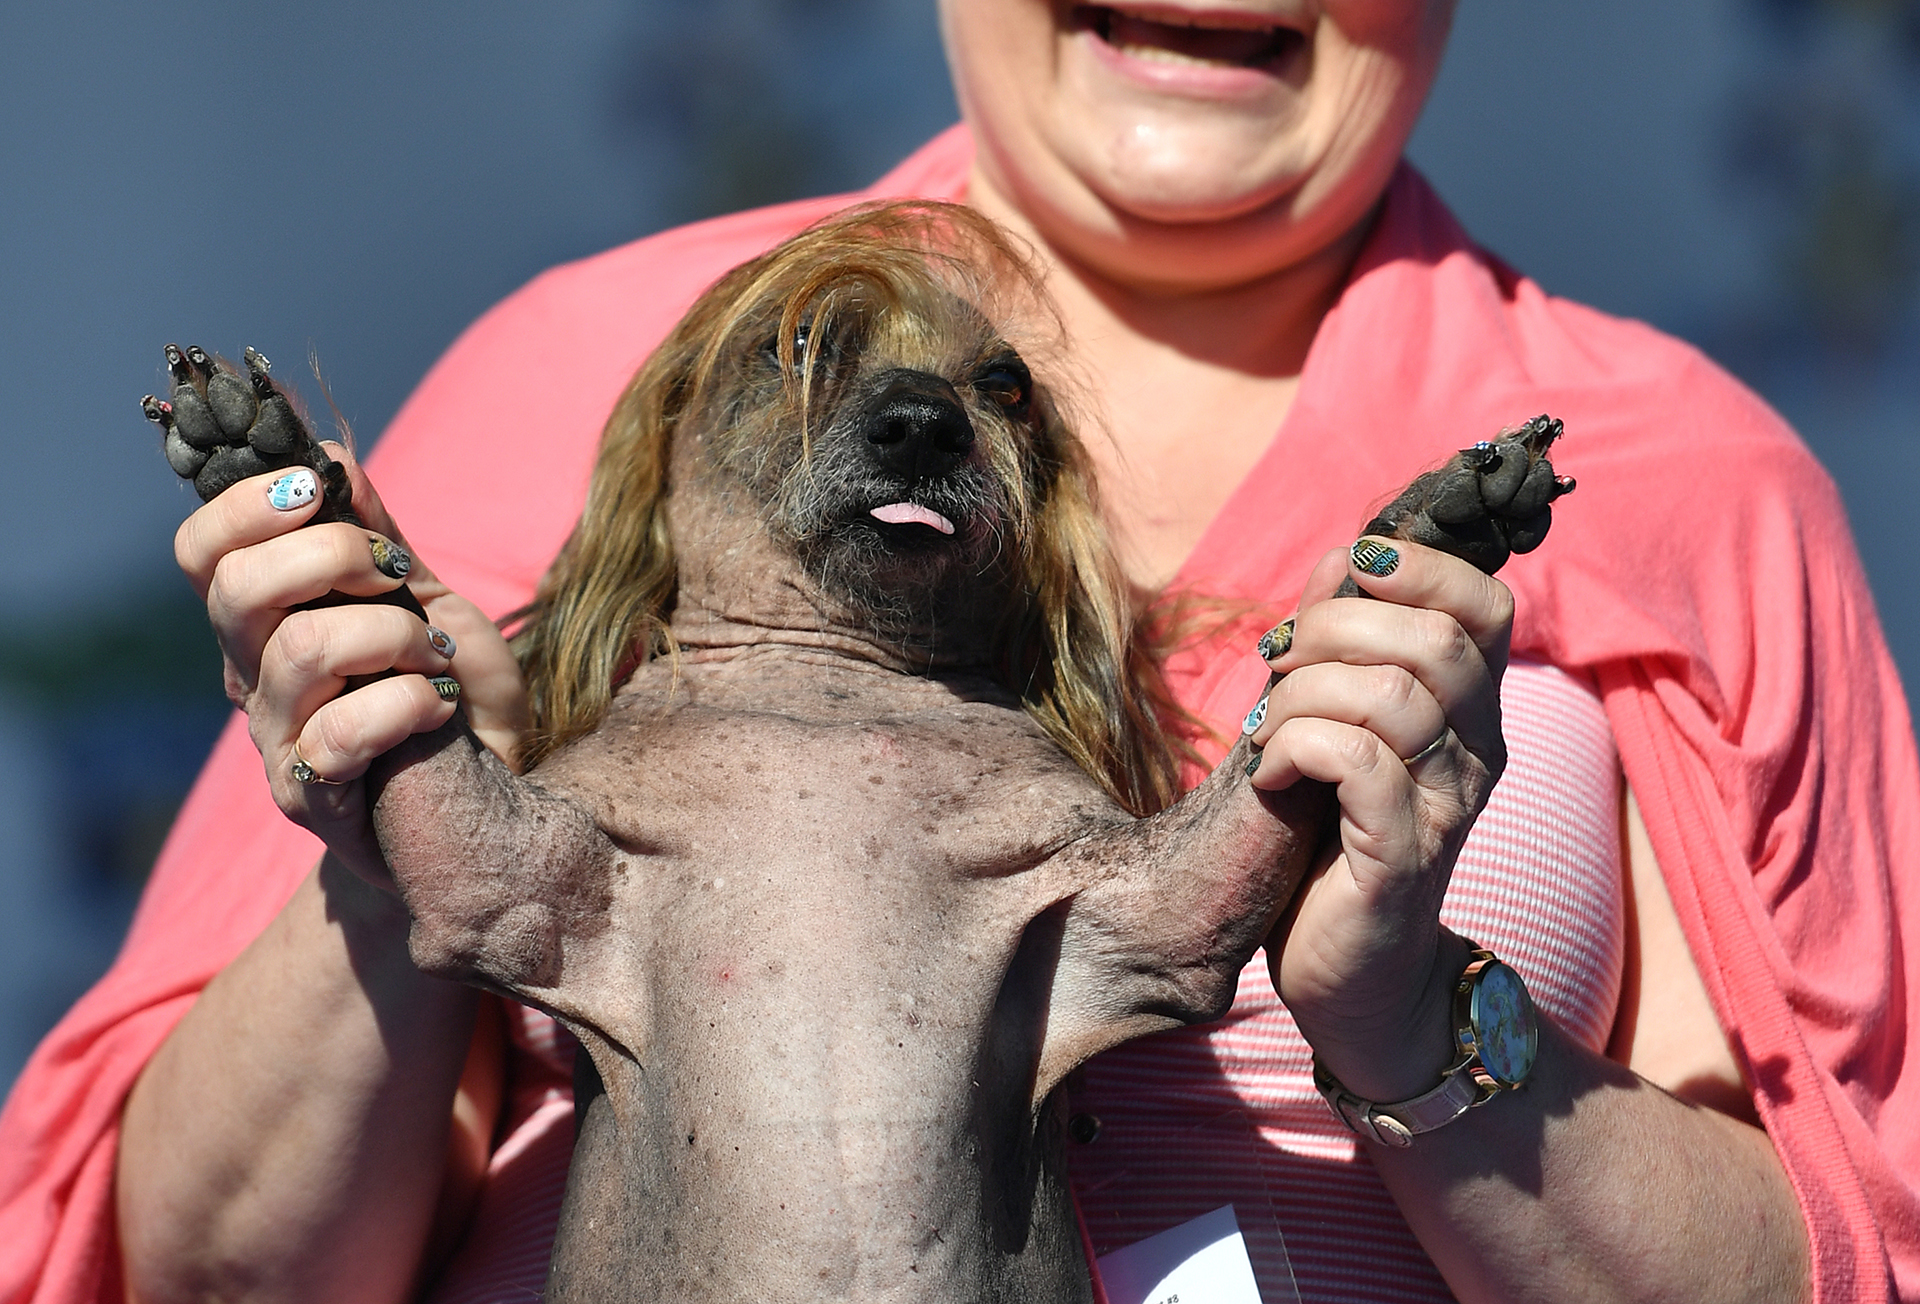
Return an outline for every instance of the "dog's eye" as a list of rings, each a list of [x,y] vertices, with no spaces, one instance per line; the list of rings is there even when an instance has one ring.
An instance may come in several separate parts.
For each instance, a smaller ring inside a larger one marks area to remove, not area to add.
[[[803,371],[809,363],[808,352],[811,323],[804,320],[796,327],[792,340],[792,354],[795,366]],[[768,363],[776,368],[779,366],[779,339],[777,335],[767,339],[762,350],[764,356]]]
[[[976,378],[973,387],[1002,407],[1017,410],[1025,407],[1029,398],[1030,378],[1023,368],[1011,365],[1000,365],[989,369]]]

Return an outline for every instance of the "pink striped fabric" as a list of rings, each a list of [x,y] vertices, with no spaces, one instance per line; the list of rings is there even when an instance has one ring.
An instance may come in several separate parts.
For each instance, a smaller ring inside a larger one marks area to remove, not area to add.
[[[574,1140],[572,1071],[576,1039],[549,1016],[510,1001],[508,1079],[499,1144],[492,1157],[487,1184],[466,1237],[426,1297],[435,1304],[521,1304],[541,1298]]]
[[[1271,989],[1262,953],[1246,968],[1233,1012],[1222,1023],[1145,1038],[1102,1056],[1075,1075],[1069,1106],[1101,1119],[1099,1137],[1073,1150],[1076,1194],[1096,1253],[1105,1253],[1232,1201],[1268,1304],[1299,1298],[1308,1304],[1450,1300],[1451,1296],[1352,1138],[1336,1124],[1311,1085],[1309,1051]],[[1464,848],[1444,913],[1445,922],[1515,964],[1542,1009],[1589,1047],[1604,1048],[1618,999],[1622,950],[1619,766],[1600,703],[1590,688],[1553,667],[1517,661],[1502,685],[1509,768]],[[507,1121],[473,1230],[428,1297],[435,1304],[489,1304],[537,1300],[543,1285],[572,1142],[570,1071],[572,1038],[545,1016],[515,1007]]]

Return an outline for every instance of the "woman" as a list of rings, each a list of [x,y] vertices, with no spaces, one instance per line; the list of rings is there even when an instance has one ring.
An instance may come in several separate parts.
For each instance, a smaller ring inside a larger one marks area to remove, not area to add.
[[[1909,903],[1889,871],[1920,848],[1912,740],[1836,500],[1789,433],[1739,388],[1673,341],[1553,300],[1473,248],[1398,157],[1438,63],[1452,6],[1444,0],[1247,0],[1079,6],[1035,0],[946,0],[942,17],[968,129],[939,138],[871,192],[964,198],[1033,242],[1045,260],[1099,418],[1089,433],[1127,568],[1143,592],[1182,588],[1270,603],[1306,595],[1265,724],[1267,785],[1304,773],[1340,784],[1342,842],[1221,1028],[1140,1042],[1092,1065],[1073,1091],[1081,1204],[1100,1249],[1233,1199],[1271,1297],[1284,1289],[1281,1233],[1306,1298],[1883,1298],[1920,1293],[1915,1142],[1879,1121],[1900,1116],[1908,1011],[1896,985]],[[550,1026],[516,1018],[500,1081],[497,1010],[411,970],[402,916],[358,841],[360,788],[295,782],[295,755],[334,781],[445,711],[420,676],[453,667],[478,722],[507,738],[518,721],[513,665],[476,610],[417,568],[410,578],[457,652],[419,623],[371,606],[282,619],[309,595],[390,588],[358,533],[295,526],[244,485],[189,520],[178,551],[208,600],[277,803],[335,849],[309,876],[317,845],[273,816],[254,752],[230,730],[174,834],[121,964],[40,1057],[6,1118],[26,1173],[0,1189],[33,1299],[101,1299],[126,1280],[133,1297],[405,1298],[430,1260],[436,1219],[470,1228],[430,1297],[489,1298],[538,1278],[569,1133]],[[479,323],[424,383],[383,444],[374,471],[410,541],[460,593],[494,615],[521,601],[574,518],[597,428],[621,382],[705,282],[841,201],[819,201],[703,224],[547,275]],[[1514,607],[1505,588],[1417,548],[1369,586],[1385,603],[1322,602],[1347,563],[1311,561],[1363,520],[1368,499],[1454,447],[1544,409],[1569,421],[1560,463],[1584,482],[1543,552],[1514,565],[1519,663],[1501,679]],[[1440,916],[1451,875],[1450,923],[1515,963],[1548,1011],[1532,1081],[1399,1150],[1359,1139],[1334,1123],[1306,1080],[1308,1049],[1356,1097],[1399,1102],[1431,1088],[1451,1060],[1449,994],[1467,956]],[[1229,734],[1267,674],[1242,645],[1184,652],[1170,668],[1185,703]],[[1502,761],[1499,687],[1514,760],[1470,843],[1459,845]],[[333,700],[343,676],[392,666],[408,673]],[[500,1092],[504,1138],[476,1195]]]

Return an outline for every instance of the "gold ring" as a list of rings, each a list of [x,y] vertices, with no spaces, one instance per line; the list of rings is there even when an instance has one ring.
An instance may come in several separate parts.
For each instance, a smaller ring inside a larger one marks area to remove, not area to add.
[[[320,776],[311,764],[302,758],[296,748],[293,752],[293,760],[290,768],[293,779],[304,785],[344,786],[344,781],[331,780]]]
[[[1410,769],[1415,765],[1429,758],[1441,749],[1453,734],[1450,728],[1443,728],[1443,732],[1430,743],[1411,756],[1402,758],[1403,765]]]

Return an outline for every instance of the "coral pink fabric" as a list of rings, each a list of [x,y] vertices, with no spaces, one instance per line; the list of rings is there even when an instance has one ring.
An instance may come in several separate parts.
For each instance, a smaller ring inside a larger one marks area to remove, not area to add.
[[[1543,410],[1568,422],[1558,463],[1582,482],[1545,550],[1509,572],[1520,603],[1515,648],[1596,683],[1708,990],[1746,1065],[1813,1234],[1816,1298],[1832,1303],[1920,1297],[1920,1033],[1902,975],[1919,972],[1920,775],[1906,708],[1832,484],[1777,416],[1692,350],[1649,329],[1550,298],[1476,249],[1420,178],[1403,167],[1348,287],[1316,337],[1295,404],[1273,447],[1203,538],[1182,575],[1195,588],[1285,606],[1320,551],[1345,540],[1374,497],[1455,448]],[[698,293],[723,271],[846,201],[844,197],[787,205],[683,228],[544,275],[476,323],[426,378],[372,458],[372,472],[419,555],[492,613],[523,601],[578,513],[600,424],[626,379]],[[39,1049],[0,1117],[0,1301],[67,1304],[118,1299],[110,1183],[118,1114],[132,1080],[203,985],[262,929],[317,857],[317,844],[277,816],[242,728],[225,734],[169,839],[119,961]],[[1262,671],[1242,650],[1187,654],[1173,669],[1189,705],[1225,724],[1255,697]],[[972,146],[958,128],[936,139],[868,194],[961,196]]]

